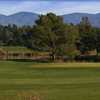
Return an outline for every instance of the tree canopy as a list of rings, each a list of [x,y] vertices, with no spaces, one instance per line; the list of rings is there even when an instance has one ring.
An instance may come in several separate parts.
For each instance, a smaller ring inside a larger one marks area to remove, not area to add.
[[[52,13],[49,13],[45,15],[40,15],[38,20],[36,20],[36,22],[34,26],[25,26],[19,27],[15,25],[8,25],[6,26],[0,25],[0,46],[25,46],[34,49],[34,50],[45,51],[49,52],[50,56],[52,59],[53,61],[56,57],[61,56],[65,56],[65,55],[69,56],[73,56],[80,52],[81,53],[80,54],[94,50],[98,51],[97,52],[98,55],[100,51],[100,28],[93,27],[90,22],[88,17],[83,17],[78,25],[76,25],[69,23],[64,23],[63,18]],[[77,52],[78,50],[79,52]]]

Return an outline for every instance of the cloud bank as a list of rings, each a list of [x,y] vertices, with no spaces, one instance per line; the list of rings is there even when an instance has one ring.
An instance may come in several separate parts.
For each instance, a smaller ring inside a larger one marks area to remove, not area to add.
[[[31,12],[41,14],[47,14],[45,13],[52,12],[58,14],[56,15],[61,15],[71,13],[81,12],[82,13],[99,13],[100,11],[100,2],[98,1],[85,1],[83,2],[79,0],[75,1],[76,0],[68,1],[59,1],[59,2],[56,0],[53,1],[51,0],[52,1],[48,0],[50,1],[46,0],[48,1],[42,0],[43,1],[39,0],[40,1],[32,0],[34,1],[28,0],[21,0],[20,2],[17,0],[18,1],[14,0],[7,1],[9,0],[3,0],[5,1],[0,1],[0,14],[10,15],[14,13],[21,12]]]

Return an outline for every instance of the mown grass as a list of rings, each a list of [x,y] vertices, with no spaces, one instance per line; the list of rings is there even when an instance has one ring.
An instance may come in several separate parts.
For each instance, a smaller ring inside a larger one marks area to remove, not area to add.
[[[6,61],[0,61],[0,100],[32,100],[32,97],[35,96],[41,100],[99,100],[100,98],[100,63],[42,63],[24,62]]]

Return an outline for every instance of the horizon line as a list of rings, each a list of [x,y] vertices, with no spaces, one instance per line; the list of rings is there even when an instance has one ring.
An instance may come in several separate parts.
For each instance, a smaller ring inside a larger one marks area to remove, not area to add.
[[[46,14],[42,13],[37,13],[29,11],[19,11],[21,12],[17,12],[10,14],[6,14],[0,13],[0,15],[9,16],[21,13],[30,13],[40,15],[45,15],[49,13],[52,13],[59,16],[67,15],[72,14],[88,14],[95,15],[100,13],[100,12],[94,13],[81,12],[75,12],[62,14],[57,14],[53,12],[47,12]]]

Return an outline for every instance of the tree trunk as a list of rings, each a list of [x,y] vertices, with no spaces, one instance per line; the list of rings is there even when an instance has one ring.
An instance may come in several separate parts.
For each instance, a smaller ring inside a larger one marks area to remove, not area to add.
[[[51,57],[51,60],[54,61],[56,60],[56,57],[54,53]]]
[[[97,57],[99,55],[99,51],[97,47],[96,49],[96,50],[97,55],[96,53]]]
[[[50,55],[50,59],[51,61],[55,61],[56,60],[56,56],[54,52],[51,52]]]

